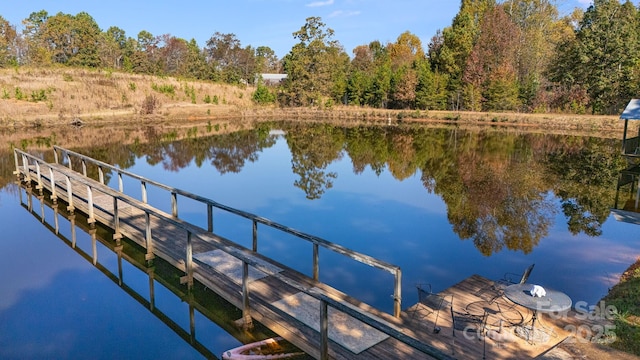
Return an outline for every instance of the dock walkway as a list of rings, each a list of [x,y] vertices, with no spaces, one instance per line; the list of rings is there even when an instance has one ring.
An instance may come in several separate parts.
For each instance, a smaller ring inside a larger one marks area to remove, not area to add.
[[[122,191],[122,171],[109,167],[119,175],[120,190],[105,185],[103,168],[108,165],[62,148],[55,147],[56,161],[52,163],[15,149],[16,173],[24,183],[34,184],[36,189],[49,195],[52,200],[65,202],[69,211],[79,211],[87,215],[89,223],[98,222],[113,229],[114,241],[119,246],[123,237],[146,249],[146,259],[151,266],[155,257],[160,257],[183,273],[181,281],[187,287],[198,281],[243,311],[242,323],[249,328],[254,319],[317,359],[423,359],[427,358],[492,359],[535,358],[568,337],[567,322],[548,320],[545,325],[553,330],[549,340],[537,345],[516,336],[493,339],[483,336],[470,336],[466,333],[454,332],[448,308],[419,322],[409,316],[418,304],[392,314],[388,314],[318,281],[317,268],[312,276],[307,276],[257,253],[257,222],[254,218],[254,249],[248,249],[213,233],[211,218],[207,230],[178,219],[176,195],[183,192],[177,189],[170,189],[172,196],[172,215],[146,204],[146,187],[150,180],[139,177],[142,188],[142,199],[131,198]],[[492,289],[492,282],[478,275],[474,275],[440,293],[452,299],[453,307],[472,313],[488,313],[486,328],[497,331],[502,323],[501,333],[509,334],[530,315],[526,309],[508,303],[506,299],[490,302],[485,294]],[[317,246],[334,246],[334,250],[361,262],[390,272],[397,271],[396,283],[399,283],[399,270],[390,265],[276,224],[270,225],[293,232],[314,243],[314,260],[318,260]],[[98,181],[87,176],[87,161],[92,161],[97,167]],[[67,154],[67,167],[58,161],[58,153]],[[399,311],[401,297],[398,290],[393,298]],[[83,168],[81,172],[73,170],[71,156],[76,156],[75,166]],[[436,320],[441,332],[433,333]],[[210,216],[212,203],[209,199],[207,210]],[[263,224],[270,221],[259,218]]]

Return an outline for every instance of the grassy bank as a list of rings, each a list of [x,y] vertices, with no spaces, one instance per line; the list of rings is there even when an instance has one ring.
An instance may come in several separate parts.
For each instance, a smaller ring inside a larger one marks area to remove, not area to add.
[[[619,283],[612,287],[607,295],[603,300],[607,306],[615,306],[617,313],[614,320],[616,341],[611,344],[612,347],[640,356],[640,258],[635,263],[630,266],[622,275]]]
[[[208,82],[187,80],[96,70],[66,68],[22,68],[0,69],[0,125],[19,126],[41,126],[67,124],[76,119],[89,122],[135,120],[142,118],[158,118],[163,119],[214,116],[218,115],[233,116],[240,116],[240,110],[251,106],[251,89]]]
[[[340,106],[329,108],[280,108],[276,106],[256,106],[251,99],[254,89],[250,86],[235,86],[202,81],[114,72],[102,70],[64,68],[20,68],[0,69],[0,126],[21,127],[32,127],[65,125],[77,119],[87,123],[119,123],[153,119],[166,121],[247,118],[260,120],[303,119],[376,122],[381,123],[413,122],[420,123],[453,123],[468,126],[487,126],[512,127],[558,133],[597,133],[602,136],[621,137],[624,124],[615,116],[599,116],[552,114],[486,113],[444,111],[390,110]]]

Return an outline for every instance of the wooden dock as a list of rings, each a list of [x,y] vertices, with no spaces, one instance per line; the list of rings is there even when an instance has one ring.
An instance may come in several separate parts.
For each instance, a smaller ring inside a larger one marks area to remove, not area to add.
[[[382,312],[319,281],[316,266],[311,277],[261,255],[257,250],[257,223],[266,224],[297,235],[314,244],[314,258],[317,262],[317,246],[323,246],[377,268],[396,273],[395,308],[400,309],[399,270],[391,265],[254,216],[254,249],[248,249],[215,234],[212,227],[212,206],[225,207],[210,200],[206,200],[209,217],[209,229],[203,229],[178,219],[176,195],[186,193],[169,187],[172,198],[172,215],[147,205],[146,186],[153,181],[139,177],[142,189],[142,199],[133,199],[123,193],[121,177],[124,171],[65,149],[55,148],[56,161],[52,163],[15,149],[16,173],[25,184],[34,184],[37,191],[44,192],[54,201],[65,202],[70,212],[78,211],[86,214],[88,223],[99,223],[114,230],[114,249],[119,248],[123,237],[146,249],[145,257],[150,267],[157,256],[182,272],[181,283],[188,290],[196,280],[242,310],[242,324],[249,328],[255,320],[291,342],[316,359],[368,359],[372,358],[397,359],[453,358],[462,359],[492,359],[535,358],[572,334],[564,329],[572,322],[570,315],[560,320],[547,319],[541,320],[551,335],[545,342],[533,343],[514,335],[514,329],[531,318],[530,312],[501,298],[490,303],[493,282],[476,274],[439,293],[452,298],[453,308],[472,313],[488,313],[485,329],[497,332],[502,323],[501,336],[492,338],[459,332],[454,335],[449,308],[430,315],[426,320],[416,321],[410,315],[418,304],[392,314]],[[119,177],[120,189],[109,188],[104,181],[104,167]],[[87,160],[95,165],[97,180],[87,176]],[[58,159],[58,152],[66,154],[69,163],[65,166]],[[433,333],[436,320],[441,332]],[[417,301],[417,295],[411,294],[406,297]],[[72,163],[83,170],[74,171]]]

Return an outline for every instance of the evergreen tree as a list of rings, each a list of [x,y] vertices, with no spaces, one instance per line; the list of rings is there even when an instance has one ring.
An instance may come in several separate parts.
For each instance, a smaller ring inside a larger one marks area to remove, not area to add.
[[[334,32],[323,23],[319,17],[311,17],[306,19],[305,25],[299,30],[293,33],[294,38],[300,40],[283,59],[284,70],[288,75],[283,86],[287,103],[294,106],[321,105],[320,101],[327,98],[342,97],[338,93],[346,88],[346,69],[349,57],[344,52],[341,45],[333,38]]]
[[[587,92],[592,113],[619,113],[630,98],[637,95],[638,85],[638,70],[637,65],[640,58],[640,47],[638,33],[638,11],[629,0],[622,4],[617,0],[595,0],[593,5],[588,8],[576,32],[575,41],[561,51],[551,71],[552,79],[558,82],[583,87]]]

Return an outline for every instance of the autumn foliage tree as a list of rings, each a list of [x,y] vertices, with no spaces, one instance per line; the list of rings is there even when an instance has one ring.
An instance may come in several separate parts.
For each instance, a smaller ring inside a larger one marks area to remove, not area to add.
[[[463,75],[463,80],[466,84],[465,90],[466,102],[470,110],[515,110],[518,105],[518,85],[516,71],[516,47],[519,36],[519,30],[509,17],[502,6],[495,6],[484,14],[479,27],[479,36],[468,58]]]
[[[10,24],[7,20],[0,16],[0,67],[4,67],[10,64],[17,64],[17,44],[18,38],[17,33],[15,27]]]

